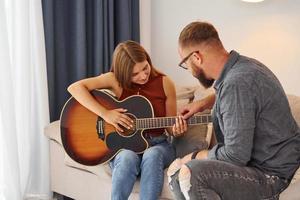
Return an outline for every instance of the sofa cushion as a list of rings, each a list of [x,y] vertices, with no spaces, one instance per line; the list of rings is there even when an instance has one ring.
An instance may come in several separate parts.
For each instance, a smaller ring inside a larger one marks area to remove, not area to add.
[[[187,131],[183,136],[175,138],[173,138],[173,145],[175,146],[176,152],[176,157],[180,157],[181,158],[186,155],[196,150],[206,149],[208,148],[208,144],[206,140],[207,130],[207,125],[196,125],[192,126],[189,126]]]
[[[296,182],[298,183],[292,184],[284,191],[280,194],[280,200],[299,200],[300,198],[300,190],[299,192],[300,185],[300,181]]]
[[[207,89],[206,89],[202,86],[200,86],[195,90],[194,95],[194,101],[202,99],[209,95],[214,93],[215,91],[212,87]]]
[[[287,95],[291,110],[292,114],[298,125],[299,127],[300,125],[300,98],[299,96],[291,95]],[[296,182],[300,182],[300,167],[296,172],[292,180],[291,184],[295,183]],[[299,194],[300,196],[300,193]]]
[[[298,125],[300,126],[300,97],[293,95],[287,95],[291,110],[294,117]]]
[[[184,135],[180,137],[174,138],[173,139],[173,144],[176,150],[176,157],[182,157],[196,150],[207,149],[209,145],[212,132],[212,129],[207,128],[210,126],[206,125],[192,125],[194,126],[189,126],[188,129]],[[213,93],[213,89],[206,89],[203,87],[199,85],[200,86],[193,87],[189,90],[194,92],[193,93],[193,97],[191,100],[195,101],[203,98]],[[182,87],[182,88],[177,89],[177,106],[178,110],[184,105],[190,102],[184,102],[183,104],[179,104],[180,100],[185,100],[185,98],[183,98],[189,96],[187,95],[181,95],[181,92],[185,94],[188,91],[185,91],[186,87]],[[204,114],[210,113],[210,111],[208,110],[204,112],[203,113]],[[201,113],[199,113],[198,114],[203,114]]]
[[[175,88],[176,89],[176,93],[177,101],[180,100],[186,99],[190,101],[192,101],[194,99],[194,95],[195,91],[199,88],[197,85],[193,86],[182,86],[176,85]]]

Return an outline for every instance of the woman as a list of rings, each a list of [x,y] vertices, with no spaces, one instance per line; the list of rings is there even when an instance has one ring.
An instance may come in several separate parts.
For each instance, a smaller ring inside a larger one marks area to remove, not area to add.
[[[125,114],[127,110],[123,108],[108,110],[97,102],[90,93],[89,91],[96,89],[108,89],[112,91],[120,101],[132,95],[143,95],[150,101],[154,109],[154,113],[155,117],[176,116],[176,96],[174,84],[167,76],[161,73],[152,66],[151,60],[147,52],[137,43],[133,41],[126,41],[119,44],[114,51],[111,72],[106,73],[99,76],[78,81],[69,86],[68,90],[77,101],[112,125],[121,133],[125,127],[129,129],[132,125],[132,120]],[[122,150],[109,162],[112,169],[112,191],[111,200],[124,199],[128,199],[138,175],[141,175],[140,184],[140,199],[158,200],[163,186],[164,178],[164,168],[168,167],[175,157],[175,152],[173,147],[167,140],[164,129],[154,129],[146,132],[145,136],[149,143],[150,147],[142,154],[138,154],[130,150]],[[170,133],[177,132],[175,125],[167,131]]]

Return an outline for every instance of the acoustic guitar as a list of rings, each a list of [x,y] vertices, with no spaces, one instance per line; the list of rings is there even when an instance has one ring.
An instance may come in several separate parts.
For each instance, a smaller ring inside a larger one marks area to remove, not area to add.
[[[152,129],[170,127],[174,125],[176,117],[160,117],[154,118],[153,108],[149,100],[143,96],[137,95],[131,96],[121,101],[118,100],[107,92],[99,90],[93,90],[91,93],[97,101],[107,109],[125,108],[127,111],[126,115],[130,117],[134,122],[133,128],[129,129],[123,128],[124,132],[117,132],[113,125],[107,123],[101,118],[80,104],[72,97],[66,102],[61,113],[60,121],[61,137],[63,146],[68,155],[77,162],[86,165],[91,165],[104,164],[113,158],[117,153],[123,149],[129,149],[139,154],[144,152],[149,146],[149,145],[143,133],[147,129]],[[211,115],[207,114],[205,115],[196,115],[188,119],[187,122],[190,125],[211,123]]]

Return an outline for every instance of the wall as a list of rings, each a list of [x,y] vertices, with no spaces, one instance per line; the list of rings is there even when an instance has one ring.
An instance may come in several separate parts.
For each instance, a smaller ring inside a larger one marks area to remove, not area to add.
[[[256,58],[268,66],[276,75],[282,84],[286,92],[300,95],[300,88],[297,86],[300,74],[300,11],[300,1],[290,0],[266,0],[260,3],[248,3],[236,0],[150,0],[141,0],[141,19],[141,42],[150,53],[155,66],[167,74],[180,85],[193,85],[198,84],[196,80],[192,78],[189,73],[177,67],[180,60],[177,50],[177,39],[182,28],[190,22],[199,19],[213,23],[218,30],[221,39],[225,47],[229,51],[233,49],[247,56]]]

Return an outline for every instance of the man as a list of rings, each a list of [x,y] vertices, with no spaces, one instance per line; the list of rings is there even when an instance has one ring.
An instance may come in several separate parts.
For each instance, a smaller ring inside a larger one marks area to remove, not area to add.
[[[300,130],[291,113],[286,95],[280,83],[272,72],[265,66],[257,60],[240,55],[235,51],[227,52],[224,48],[216,30],[211,24],[204,22],[192,22],[183,29],[179,38],[179,53],[182,60],[180,66],[191,71],[192,75],[196,77],[205,87],[210,87],[214,83],[215,95],[186,106],[179,112],[182,116],[176,123],[175,134],[182,134],[187,128],[185,120],[195,113],[213,105],[213,123],[217,144],[210,150],[197,151],[173,162],[170,166],[168,172],[171,188],[176,199],[190,199],[229,200],[278,199],[280,194],[289,184],[295,172],[299,166],[300,158]]]

